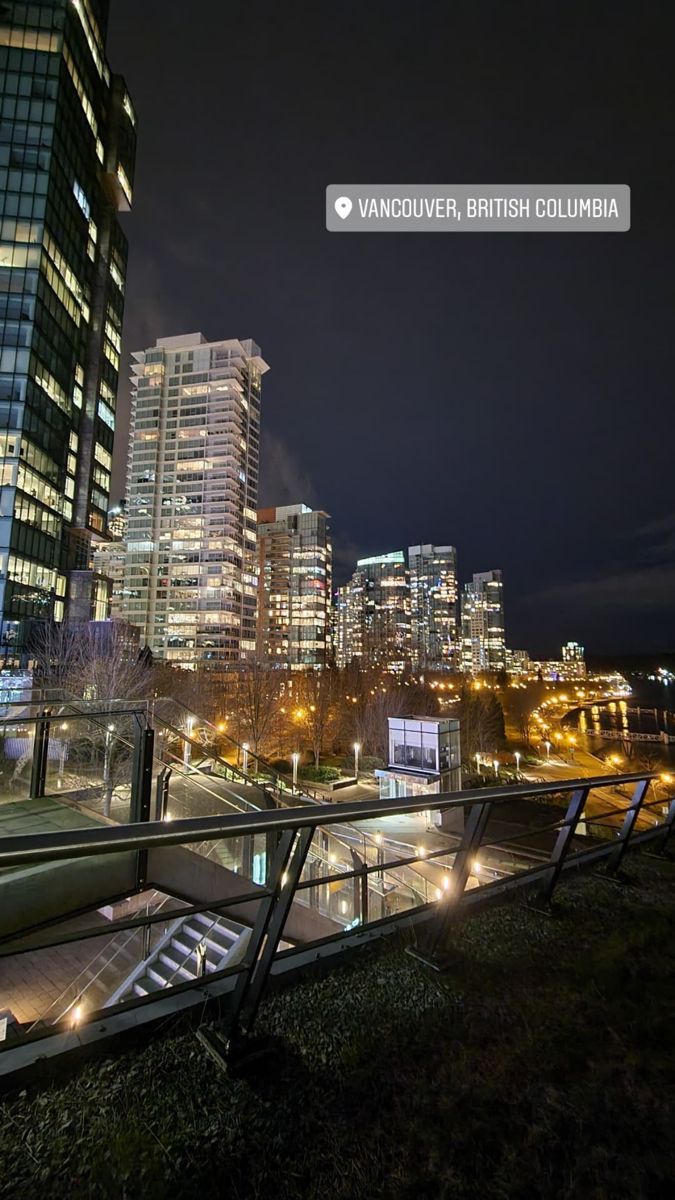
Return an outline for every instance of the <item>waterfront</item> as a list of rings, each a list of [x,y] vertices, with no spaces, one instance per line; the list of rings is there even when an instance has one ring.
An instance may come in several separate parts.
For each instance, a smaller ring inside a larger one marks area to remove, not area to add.
[[[605,759],[617,754],[626,759],[670,768],[675,767],[675,685],[648,680],[644,675],[632,675],[628,677],[632,694],[626,698],[591,704],[571,710],[562,721],[565,728],[575,730],[579,739],[591,753]]]

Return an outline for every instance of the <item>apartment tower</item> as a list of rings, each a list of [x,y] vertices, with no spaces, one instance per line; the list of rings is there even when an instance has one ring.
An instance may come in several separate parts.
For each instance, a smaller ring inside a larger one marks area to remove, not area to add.
[[[127,532],[123,614],[128,622],[140,628],[141,638],[156,658],[189,669],[204,667],[217,670],[256,656],[257,514],[261,377],[269,369],[253,340],[207,341],[201,333],[159,338],[152,348],[133,354],[132,423],[127,490]]]

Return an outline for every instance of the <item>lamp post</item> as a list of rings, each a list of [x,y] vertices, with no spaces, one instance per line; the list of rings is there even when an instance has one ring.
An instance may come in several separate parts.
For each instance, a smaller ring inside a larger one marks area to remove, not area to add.
[[[481,767],[481,755],[477,752],[475,755],[476,763],[479,776],[483,775],[482,774]]]
[[[359,757],[361,746],[359,742],[355,742],[353,745],[354,753],[354,772],[356,781],[358,782],[359,761]]]
[[[499,773],[499,762],[497,759],[493,760],[493,766],[495,774],[495,778],[498,780],[499,776],[498,771]]]
[[[293,773],[292,777],[293,783],[293,789],[296,790],[298,781],[298,767],[300,755],[297,751],[292,753],[292,763]]]
[[[248,742],[244,742],[242,745],[243,757],[242,762],[242,766],[244,775],[248,775],[248,761],[250,746]]]
[[[521,753],[517,751],[515,752],[516,768],[517,778],[520,778],[520,763]]]
[[[547,760],[550,760],[550,756],[551,742],[545,739],[544,744],[547,754]]]

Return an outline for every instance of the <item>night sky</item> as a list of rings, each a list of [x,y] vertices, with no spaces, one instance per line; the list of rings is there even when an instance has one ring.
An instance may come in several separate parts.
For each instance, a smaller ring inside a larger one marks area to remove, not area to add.
[[[333,514],[337,583],[349,576],[357,557],[428,541],[457,545],[460,578],[498,566],[504,571],[508,645],[552,656],[568,637],[583,641],[591,653],[654,650],[675,645],[675,472],[673,468],[674,175],[673,6],[665,3],[435,3],[430,0],[268,0],[113,0],[108,45],[111,67],[125,75],[139,115],[135,208],[123,221],[131,245],[125,328],[125,353],[153,344],[155,337],[200,330],[210,339],[254,337],[271,368],[263,387],[261,504],[306,502]],[[328,183],[628,183],[632,189],[632,231],[626,234],[330,234],[325,231],[324,192]],[[116,494],[123,492],[129,403],[125,383],[117,448]]]

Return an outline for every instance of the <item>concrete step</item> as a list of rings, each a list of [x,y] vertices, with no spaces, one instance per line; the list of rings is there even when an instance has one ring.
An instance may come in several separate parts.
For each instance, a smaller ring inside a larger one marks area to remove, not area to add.
[[[137,996],[142,996],[162,990],[158,982],[147,975],[133,983],[133,994]]]

